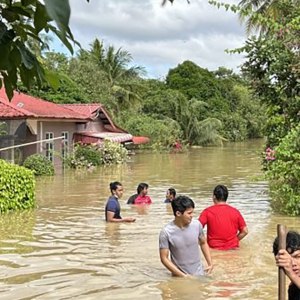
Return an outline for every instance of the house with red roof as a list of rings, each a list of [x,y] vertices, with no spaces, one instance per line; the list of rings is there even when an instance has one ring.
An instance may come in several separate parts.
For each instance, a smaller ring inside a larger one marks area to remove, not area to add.
[[[38,152],[44,155],[56,164],[62,163],[60,157],[64,157],[72,148],[74,142],[81,142],[85,144],[89,144],[109,140],[125,144],[133,143],[138,144],[148,142],[150,139],[143,137],[134,137],[130,134],[115,124],[107,112],[101,104],[57,104],[27,95],[22,93],[14,92],[14,96],[10,102],[7,97],[4,89],[0,89],[0,122],[5,122],[7,135],[0,137],[0,157],[8,160],[21,162],[27,157]],[[1,151],[3,148],[23,144],[30,144],[16,149],[13,152]]]

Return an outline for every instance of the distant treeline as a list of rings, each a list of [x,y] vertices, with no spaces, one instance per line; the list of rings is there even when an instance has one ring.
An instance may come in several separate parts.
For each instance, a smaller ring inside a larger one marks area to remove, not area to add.
[[[35,89],[28,91],[24,88],[22,90],[32,95],[57,103],[102,103],[111,114],[117,124],[127,130],[134,135],[141,135],[150,137],[152,147],[159,148],[171,147],[177,141],[193,145],[220,145],[224,141],[241,141],[246,139],[262,137],[265,120],[265,110],[258,98],[254,96],[245,77],[235,74],[231,70],[221,67],[216,71],[209,71],[190,61],[186,61],[174,68],[169,70],[165,80],[145,79],[145,70],[139,66],[132,66],[132,58],[129,52],[122,49],[116,49],[112,46],[106,47],[97,38],[90,46],[89,50],[80,50],[76,57],[70,58],[63,54],[54,52],[47,52],[39,56],[45,68],[54,73],[59,75],[59,83],[57,91],[49,86],[43,86],[41,90]]]

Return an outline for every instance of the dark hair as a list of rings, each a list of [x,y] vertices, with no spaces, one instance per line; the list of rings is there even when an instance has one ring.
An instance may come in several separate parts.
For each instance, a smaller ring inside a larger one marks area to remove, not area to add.
[[[110,191],[112,192],[116,190],[117,190],[118,186],[122,186],[122,184],[120,182],[116,181],[115,182],[111,182],[109,186],[110,187]]]
[[[143,191],[144,189],[148,189],[149,185],[148,187],[148,184],[144,183],[140,183],[137,188],[137,193],[140,194],[142,190]]]
[[[222,185],[219,185],[214,188],[213,194],[216,198],[218,200],[225,201],[226,203],[228,196],[228,190],[226,186]]]
[[[169,188],[168,190],[171,196],[172,195],[173,195],[175,199],[176,195],[176,190],[173,188]]]
[[[193,200],[186,196],[177,196],[171,203],[172,207],[174,216],[176,216],[176,212],[178,211],[182,213],[182,214],[189,208],[194,208],[195,206]]]
[[[286,242],[286,249],[291,255],[294,251],[299,250],[300,250],[300,234],[294,231],[290,231],[287,233]],[[276,238],[275,239],[273,245],[273,252],[275,256],[278,254],[279,250],[279,241],[278,237]]]

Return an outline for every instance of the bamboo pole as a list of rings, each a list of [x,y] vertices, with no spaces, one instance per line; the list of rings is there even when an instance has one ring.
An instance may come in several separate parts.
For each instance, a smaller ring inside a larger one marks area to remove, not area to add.
[[[2,148],[1,147],[0,152],[3,151],[15,148],[23,147],[26,146],[40,143],[45,142],[53,141],[54,140],[63,139],[64,137],[62,136],[60,137],[58,137],[50,139],[46,139],[33,142],[17,145],[12,146],[4,148]]]
[[[278,300],[285,300],[286,298],[286,279],[284,269],[283,267],[279,267],[278,272]],[[286,226],[278,224],[277,227],[277,233],[279,241],[279,250],[282,249],[286,249],[286,240],[287,230]]]

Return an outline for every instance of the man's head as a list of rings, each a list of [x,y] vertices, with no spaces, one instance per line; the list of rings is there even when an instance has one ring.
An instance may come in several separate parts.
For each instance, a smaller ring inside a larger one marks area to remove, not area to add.
[[[291,255],[293,272],[298,276],[300,276],[300,237],[299,233],[293,231],[289,231],[287,234],[286,243],[286,251]],[[273,252],[275,256],[278,254],[279,250],[279,242],[278,237],[274,240],[273,247]]]
[[[289,254],[291,254],[295,252],[296,251],[300,250],[300,234],[294,231],[290,231],[287,233],[286,242],[286,249]],[[273,252],[275,256],[278,254],[279,248],[279,242],[278,237],[274,240],[273,247]]]
[[[138,195],[145,196],[146,196],[148,191],[148,186],[149,188],[148,184],[144,183],[140,183],[137,188],[137,191]]]
[[[228,190],[226,186],[222,185],[217,185],[214,189],[213,194],[213,198],[214,202],[226,202],[228,197]]]
[[[169,188],[167,191],[166,195],[166,199],[170,200],[168,201],[173,201],[173,200],[176,196],[176,190],[173,188]]]
[[[113,182],[110,183],[110,188],[112,195],[116,196],[117,198],[121,198],[123,194],[123,188],[121,183],[117,181]]]
[[[188,224],[192,221],[194,208],[195,206],[193,200],[186,196],[177,196],[171,203],[172,207],[174,216],[182,221],[183,224]]]

